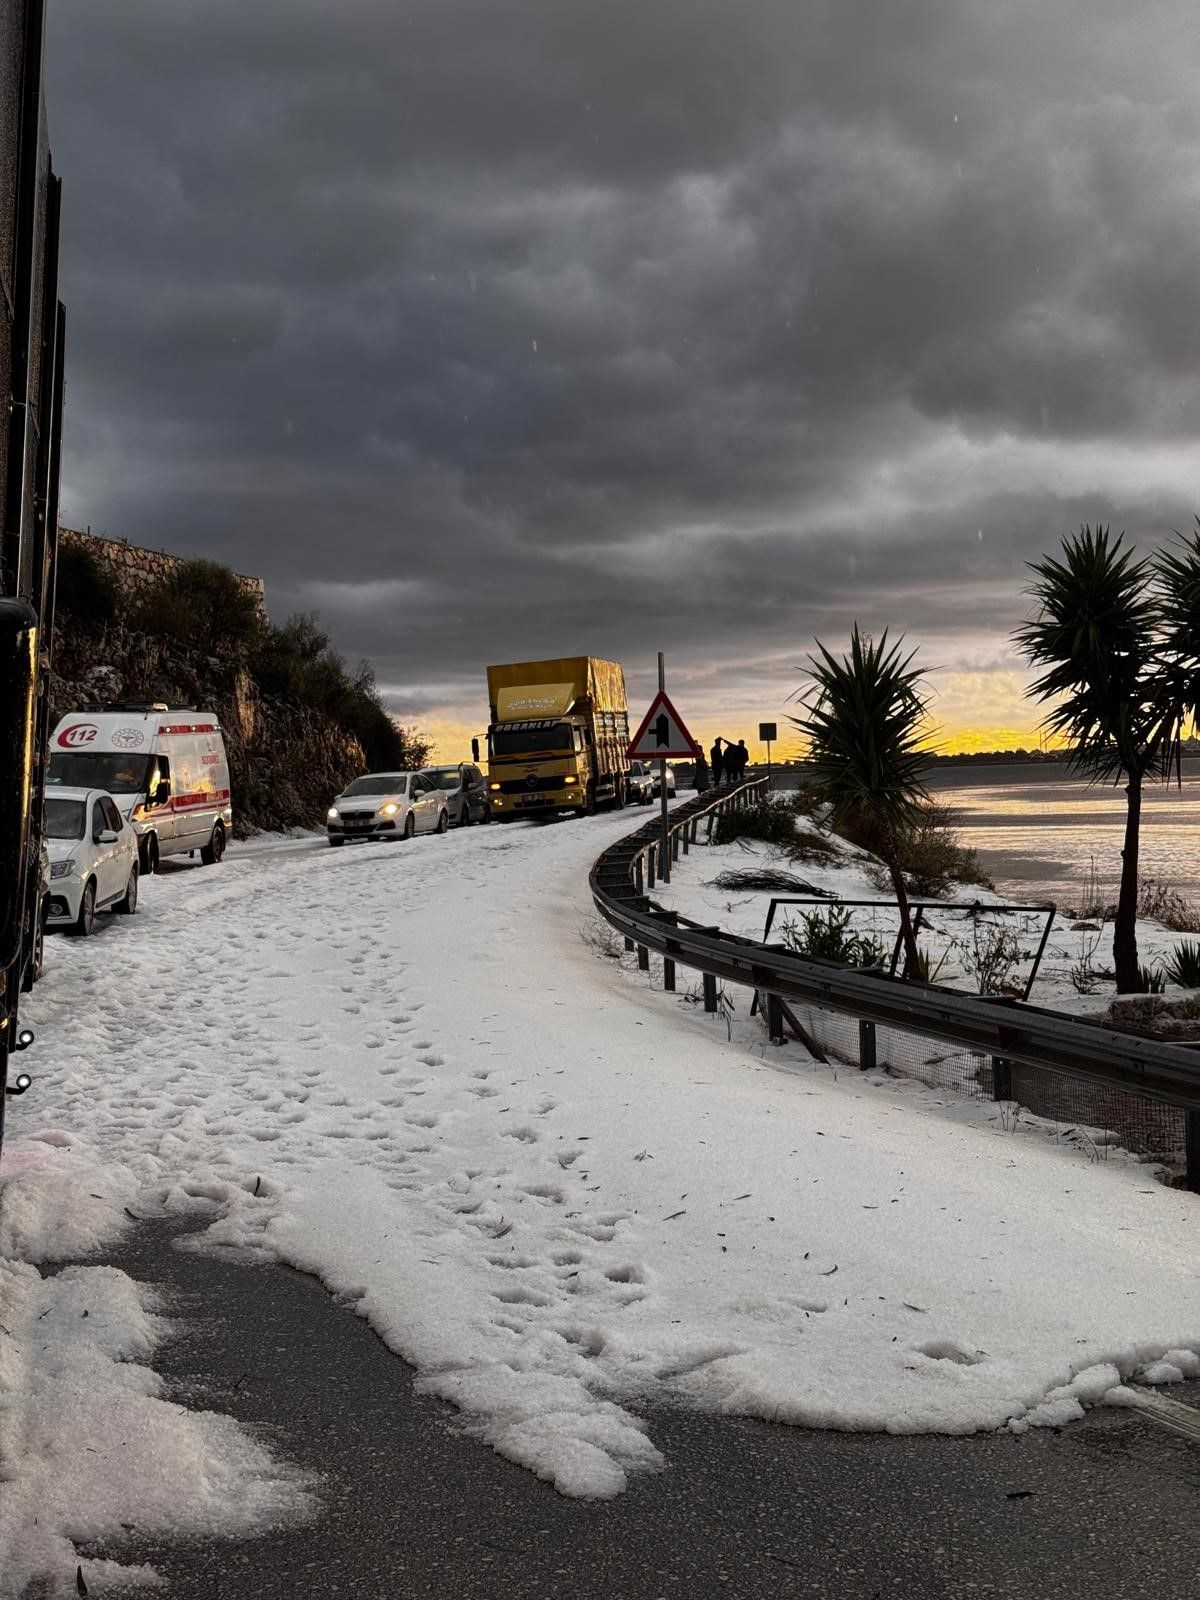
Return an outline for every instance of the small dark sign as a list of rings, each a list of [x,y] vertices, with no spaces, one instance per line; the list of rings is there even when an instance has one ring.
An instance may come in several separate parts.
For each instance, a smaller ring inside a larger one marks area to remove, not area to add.
[[[763,722],[759,724],[759,740],[763,742],[774,742],[777,738],[777,724],[773,722]]]

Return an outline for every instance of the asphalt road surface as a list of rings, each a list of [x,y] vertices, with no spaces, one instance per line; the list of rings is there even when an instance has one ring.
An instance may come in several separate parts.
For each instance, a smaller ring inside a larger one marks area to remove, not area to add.
[[[998,1595],[1046,1600],[1195,1600],[1200,1588],[1200,1448],[1127,1410],[1101,1410],[1066,1429],[960,1439],[823,1433],[676,1410],[655,1410],[652,1428],[667,1470],[635,1479],[626,1494],[608,1502],[569,1501],[468,1434],[452,1408],[414,1392],[412,1371],[316,1282],[287,1268],[178,1251],[172,1244],[178,1223],[144,1225],[110,1264],[165,1288],[180,1333],[160,1349],[158,1365],[178,1402],[233,1414],[319,1479],[320,1514],[310,1523],[247,1540],[160,1545],[129,1537],[83,1553],[84,1581],[90,1555],[151,1562],[166,1576],[170,1600],[267,1600],[341,1596],[364,1600],[558,1600],[654,1600],[669,1596],[834,1597],[838,1600],[943,1600]]]

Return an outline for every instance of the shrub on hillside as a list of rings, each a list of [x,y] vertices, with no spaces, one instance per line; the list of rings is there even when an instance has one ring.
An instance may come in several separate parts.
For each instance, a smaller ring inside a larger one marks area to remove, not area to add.
[[[352,674],[313,614],[300,614],[281,626],[262,629],[250,666],[262,692],[319,709],[360,741],[369,767],[376,770],[412,768],[422,765],[428,757],[428,743],[415,730],[398,727],[381,703],[371,668],[364,662]]]
[[[731,809],[719,814],[714,832],[714,844],[726,844],[742,839],[762,841],[787,848],[795,841],[795,813],[787,806],[765,800],[755,804],[738,809]]]
[[[952,825],[952,811],[934,800],[921,804],[919,821],[900,836],[897,847],[898,862],[909,890],[919,896],[940,896],[955,882],[994,887],[980,866],[975,850],[963,846]],[[890,878],[881,868],[877,875],[880,889],[890,889]],[[867,848],[872,848],[866,840],[853,840]]]
[[[132,626],[137,630],[162,637],[210,656],[247,652],[257,640],[264,626],[259,598],[227,567],[213,561],[198,559],[186,562],[139,597],[133,609]]]
[[[55,614],[63,619],[79,620],[101,627],[112,621],[118,611],[120,596],[116,583],[104,565],[88,551],[70,542],[60,542],[56,565]]]
[[[1200,932],[1200,912],[1169,884],[1154,878],[1145,878],[1139,883],[1137,914],[1139,920],[1152,919],[1160,922],[1172,932]]]

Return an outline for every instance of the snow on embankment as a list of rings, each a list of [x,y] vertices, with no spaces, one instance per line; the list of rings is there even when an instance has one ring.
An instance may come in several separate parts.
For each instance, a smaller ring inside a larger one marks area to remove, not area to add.
[[[400,845],[273,855],[152,880],[143,917],[111,924],[94,942],[53,945],[49,977],[39,988],[37,1113],[137,1183],[140,1206],[208,1209],[207,1243],[263,1249],[321,1276],[494,1447],[572,1495],[610,1495],[659,1458],[642,1403],[677,1396],[714,1409],[844,1429],[963,1432],[1065,1418],[1154,1362],[1159,1376],[1200,1370],[1200,1290],[1194,1268],[1195,1198],[1150,1184],[1136,1167],[1091,1165],[1039,1143],[1006,1137],[984,1106],[954,1105],[912,1083],[866,1079],[766,1050],[754,1030],[734,1031],[603,954],[585,884],[592,856],[630,827],[629,815],[551,827],[508,825]],[[679,873],[701,872],[701,851]]]

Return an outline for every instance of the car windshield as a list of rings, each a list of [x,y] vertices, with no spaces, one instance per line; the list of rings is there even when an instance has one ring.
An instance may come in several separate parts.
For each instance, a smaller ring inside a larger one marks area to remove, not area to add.
[[[439,789],[449,791],[457,790],[461,784],[461,769],[456,768],[447,768],[425,769],[424,776]]]
[[[555,751],[569,751],[573,749],[573,738],[571,726],[565,723],[540,723],[524,722],[508,726],[493,726],[489,734],[491,754],[499,756]]]
[[[84,837],[86,810],[85,803],[80,800],[57,797],[50,797],[45,800],[45,812],[48,838],[62,840],[78,840]]]
[[[368,775],[355,780],[343,790],[343,798],[362,796],[381,796],[405,792],[409,774],[397,773]]]
[[[115,794],[140,794],[146,791],[147,775],[151,757],[114,752],[85,751],[73,752],[55,751],[50,755],[47,784],[79,788],[100,788]]]

